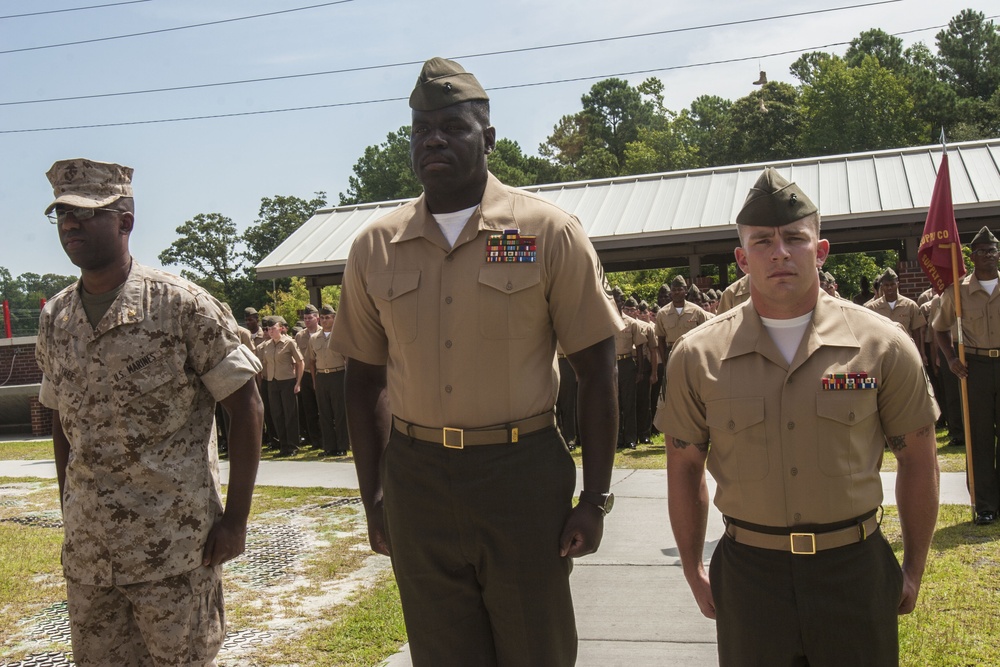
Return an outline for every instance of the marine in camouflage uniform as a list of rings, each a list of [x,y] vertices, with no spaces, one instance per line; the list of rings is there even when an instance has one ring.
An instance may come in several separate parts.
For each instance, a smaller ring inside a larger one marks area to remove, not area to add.
[[[53,411],[53,438],[65,529],[62,562],[66,580],[74,656],[77,665],[212,665],[224,638],[225,626],[220,574],[221,563],[242,553],[259,452],[262,407],[254,380],[260,362],[240,340],[233,314],[201,288],[181,278],[140,265],[129,255],[128,240],[134,224],[130,168],[79,159],[56,162],[48,174],[57,198],[46,210],[58,225],[60,240],[68,256],[82,271],[81,280],[51,298],[41,314],[36,356],[44,375],[38,400]],[[218,472],[214,411],[218,400],[233,417],[230,444],[231,470],[228,500],[223,508]]]

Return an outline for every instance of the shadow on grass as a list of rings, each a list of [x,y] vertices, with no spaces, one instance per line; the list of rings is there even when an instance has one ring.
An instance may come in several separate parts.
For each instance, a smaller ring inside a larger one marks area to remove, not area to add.
[[[972,508],[966,508],[968,512],[966,521],[942,527],[935,530],[932,542],[932,549],[944,551],[972,544],[985,544],[1000,542],[1000,523],[987,526],[977,526],[972,521]],[[902,549],[902,540],[897,538],[889,542],[896,551]]]

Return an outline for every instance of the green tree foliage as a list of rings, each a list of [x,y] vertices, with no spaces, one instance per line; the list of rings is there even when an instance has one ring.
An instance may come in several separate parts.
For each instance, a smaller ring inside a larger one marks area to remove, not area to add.
[[[861,66],[865,57],[870,56],[875,57],[880,65],[898,74],[905,74],[908,63],[904,55],[903,40],[880,29],[872,29],[863,32],[856,38],[852,40],[843,58],[849,67],[857,67]]]
[[[421,193],[421,187],[411,167],[410,154],[410,125],[405,125],[387,136],[386,141],[381,144],[368,146],[353,168],[354,175],[349,177],[349,186],[347,192],[340,193],[339,200],[341,205],[383,201],[415,197]]]
[[[733,103],[729,100],[716,96],[703,95],[694,100],[687,115],[688,130],[691,145],[698,148],[700,166],[713,166],[731,164],[738,162],[733,158],[732,147],[735,128],[732,116]]]
[[[735,163],[743,163],[778,160],[799,157],[798,140],[803,120],[798,101],[799,91],[789,84],[782,82],[769,82],[760,89],[734,102],[730,112],[733,126],[733,135],[730,147],[730,156]]]
[[[967,8],[950,21],[948,27],[937,34],[936,38],[939,52],[940,72],[942,79],[952,87],[960,97],[978,99],[985,102],[990,100],[1000,85],[1000,36],[992,21],[987,21],[984,14]]]
[[[866,54],[857,67],[850,67],[845,60],[835,57],[821,64],[811,84],[803,86],[801,104],[805,120],[802,129],[800,141],[805,153],[811,155],[824,155],[907,146],[928,135],[927,125],[915,117],[913,101],[903,82],[890,70],[880,65],[877,58]]]
[[[863,253],[846,253],[829,256],[822,269],[834,275],[837,281],[839,294],[848,300],[860,292],[860,281],[862,276],[867,277],[871,283],[888,268],[898,266],[898,254],[894,250]]]
[[[77,280],[76,276],[67,276],[55,274],[47,274],[25,273],[15,278],[6,267],[0,266],[0,301],[7,301],[10,309],[12,335],[17,336],[36,335],[39,315],[42,299],[48,300],[57,293]],[[0,335],[4,331],[0,327]]]
[[[236,226],[232,219],[217,213],[197,215],[176,228],[177,237],[168,248],[159,254],[158,259],[165,265],[182,265],[181,275],[203,287],[220,299],[229,300],[233,293],[234,285],[240,278],[242,264],[237,244],[239,238]]]
[[[243,240],[246,245],[246,257],[249,262],[256,264],[278,247],[281,243],[311,217],[315,211],[325,207],[327,203],[325,192],[317,192],[312,200],[306,200],[292,196],[276,196],[272,198],[262,198],[258,218],[253,225],[244,232]]]

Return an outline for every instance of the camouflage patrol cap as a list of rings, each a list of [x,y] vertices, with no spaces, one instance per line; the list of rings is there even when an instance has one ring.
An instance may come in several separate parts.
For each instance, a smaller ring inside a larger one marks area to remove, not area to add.
[[[47,216],[59,203],[82,208],[97,208],[107,206],[122,197],[133,197],[131,181],[133,172],[132,168],[112,163],[100,162],[82,158],[55,161],[46,175],[53,188],[55,199],[44,211]]]
[[[898,282],[898,276],[894,270],[888,267],[879,277],[880,284],[886,282]]]
[[[987,244],[998,245],[998,240],[985,225],[975,236],[970,243],[970,246],[974,246],[980,244]]]
[[[738,225],[769,227],[780,227],[804,218],[817,212],[817,208],[797,185],[788,181],[773,168],[767,167],[750,190],[736,219]]]
[[[322,315],[336,315],[336,310],[331,305],[327,304],[323,304],[318,311]]]
[[[418,77],[416,84],[409,98],[409,105],[411,109],[423,111],[433,111],[466,101],[481,100],[488,101],[489,97],[476,78],[456,62],[436,56],[425,62]]]
[[[319,312],[316,306],[310,303],[305,306],[303,310],[303,314],[318,314]]]
[[[683,287],[687,287],[687,282],[683,275],[676,275],[672,280],[670,284],[671,288],[677,286]]]

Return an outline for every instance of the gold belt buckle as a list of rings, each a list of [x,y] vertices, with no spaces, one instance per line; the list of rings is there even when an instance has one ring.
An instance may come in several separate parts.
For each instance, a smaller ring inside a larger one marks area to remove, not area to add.
[[[808,555],[812,555],[816,554],[816,548],[815,533],[790,533],[790,549],[793,554]],[[809,546],[805,549],[798,549],[796,546],[796,539],[807,538]]]
[[[464,449],[464,430],[459,428],[443,427],[443,436],[442,443],[444,447],[454,449]],[[457,444],[450,444],[449,439],[449,433],[457,434]]]
[[[989,351],[988,349],[988,354],[989,358],[996,358],[1000,357],[1000,350],[996,349],[990,349]]]

